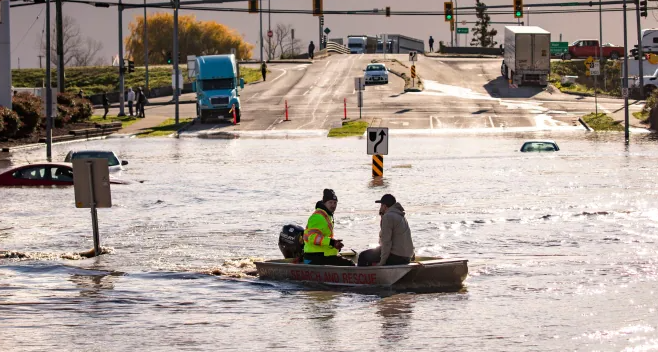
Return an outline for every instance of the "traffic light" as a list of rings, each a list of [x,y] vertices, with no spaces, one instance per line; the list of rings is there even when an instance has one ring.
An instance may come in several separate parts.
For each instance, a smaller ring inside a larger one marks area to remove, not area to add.
[[[130,60],[128,60],[128,73],[133,73],[135,70],[134,61]]]
[[[446,22],[450,22],[453,21],[453,6],[452,2],[444,2],[444,14],[445,20]]]
[[[320,26],[324,26],[324,16],[320,16],[319,19]]]
[[[630,50],[630,53],[634,60],[638,60],[639,58],[639,52],[636,44],[636,48]]]
[[[322,16],[323,14],[323,0],[312,0],[313,2],[313,16]]]
[[[513,0],[514,2],[514,18],[523,18],[523,0]]]
[[[390,7],[387,6],[385,9],[386,15],[386,17],[390,17],[391,14]]]
[[[259,8],[258,7],[258,0],[248,0],[248,3],[249,13],[258,13]]]
[[[640,11],[640,16],[645,17],[649,16],[648,15],[647,10],[647,0],[641,0],[639,1]]]
[[[172,64],[172,56],[171,52],[167,52],[166,55],[166,60],[167,64]]]

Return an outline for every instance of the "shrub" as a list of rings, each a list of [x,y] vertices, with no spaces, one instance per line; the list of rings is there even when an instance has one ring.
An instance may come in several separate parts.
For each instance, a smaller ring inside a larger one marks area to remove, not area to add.
[[[646,113],[650,112],[653,109],[657,106],[658,106],[658,90],[654,90],[651,94],[647,99],[642,111]]]
[[[72,93],[60,93],[57,97],[58,106],[62,106],[68,109],[68,114],[70,122],[81,122],[87,120],[92,117],[93,108],[90,101],[87,99],[83,99],[79,98],[76,94]]]
[[[14,137],[22,125],[22,123],[18,115],[14,111],[4,107],[0,107],[0,125],[2,125],[2,128],[0,128],[0,136],[10,138]]]
[[[58,105],[57,114],[57,115],[54,119],[54,126],[58,128],[62,127],[70,122],[74,111],[74,108],[63,106],[65,105]]]
[[[43,117],[41,115],[43,104],[40,98],[26,92],[15,94],[12,100],[12,107],[21,120],[22,126],[16,134],[16,137],[26,137],[32,135],[40,125]]]

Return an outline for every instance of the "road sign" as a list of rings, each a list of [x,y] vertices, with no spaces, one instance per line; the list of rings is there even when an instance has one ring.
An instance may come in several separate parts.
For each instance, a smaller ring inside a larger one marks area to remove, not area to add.
[[[412,65],[411,68],[411,78],[416,78],[416,70],[415,65]]]
[[[461,27],[463,28],[458,27],[456,33],[459,34],[468,34],[470,29],[466,28]]]
[[[598,61],[594,61],[596,62],[591,63],[589,72],[590,70],[591,75],[597,76],[600,75],[600,62]]]
[[[360,91],[365,90],[365,79],[362,77],[355,77],[355,88],[353,88],[357,91]]]
[[[268,29],[267,36],[270,38],[274,37],[273,36],[273,31],[269,30]]]
[[[551,55],[557,56],[561,54],[569,52],[568,51],[569,42],[551,42],[550,45],[550,51]]]
[[[584,63],[586,67],[590,67],[592,62],[594,62],[594,58],[591,56],[590,56],[586,59],[585,59]]]
[[[369,127],[367,130],[367,155],[388,155],[388,128],[382,128]]]
[[[628,98],[629,93],[628,88],[622,88],[622,97],[626,98],[627,96]]]
[[[410,62],[414,62],[417,61],[417,52],[415,51],[410,51],[409,54],[409,60]]]
[[[84,158],[80,159],[73,159],[73,171],[75,202],[77,208],[92,208],[92,191],[95,205],[95,208],[109,208],[112,206],[111,199],[108,160],[100,158]]]
[[[328,27],[324,29],[324,33],[328,35],[331,31]]]

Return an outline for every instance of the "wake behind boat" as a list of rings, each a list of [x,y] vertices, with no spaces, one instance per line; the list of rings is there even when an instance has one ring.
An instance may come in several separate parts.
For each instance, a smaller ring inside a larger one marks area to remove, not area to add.
[[[430,257],[418,257],[410,264],[400,265],[358,267],[302,264],[297,258],[301,252],[300,239],[304,232],[297,231],[290,233],[284,230],[294,228],[286,225],[279,238],[279,246],[286,259],[269,260],[255,263],[259,277],[263,279],[296,281],[310,283],[318,283],[331,286],[346,287],[357,287],[388,288],[396,290],[418,290],[451,291],[460,289],[468,274],[467,260],[458,258],[452,259],[446,259]],[[357,263],[358,255],[354,252],[341,255]]]

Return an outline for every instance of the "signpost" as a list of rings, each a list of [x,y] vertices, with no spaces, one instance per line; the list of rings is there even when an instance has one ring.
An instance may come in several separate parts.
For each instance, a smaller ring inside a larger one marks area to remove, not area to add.
[[[456,33],[459,34],[467,34],[469,33],[469,29],[467,28],[458,27]]]
[[[273,37],[273,32],[272,30],[268,30],[267,35],[270,39],[271,38]]]
[[[560,55],[568,52],[568,42],[551,42],[550,45],[550,52],[551,56],[560,56]]]
[[[363,90],[365,90],[365,79],[362,77],[355,77],[355,89],[357,92],[357,96],[359,111],[359,119],[363,118],[362,117],[363,95]]]
[[[383,156],[388,154],[388,128],[381,128],[369,127],[367,130],[367,154],[372,156],[372,177],[379,177],[383,176]]]
[[[409,54],[409,60],[410,62],[414,62],[417,61],[417,52],[415,51],[410,51]]]
[[[597,93],[598,87],[597,78],[600,74],[600,63],[597,59],[596,62],[593,57],[591,56],[584,61],[584,65],[586,66],[586,75],[589,76],[593,75],[595,79],[595,87],[594,91],[595,99],[595,116],[599,115],[598,114],[598,102]]]
[[[93,232],[94,250],[96,256],[101,255],[99,234],[98,227],[97,208],[108,208],[112,207],[109,175],[108,160],[103,158],[83,158],[83,159],[73,159],[73,171],[75,202],[77,208],[90,208],[91,210]]]
[[[328,27],[324,29],[324,33],[328,35],[329,35],[329,34],[331,31]]]

